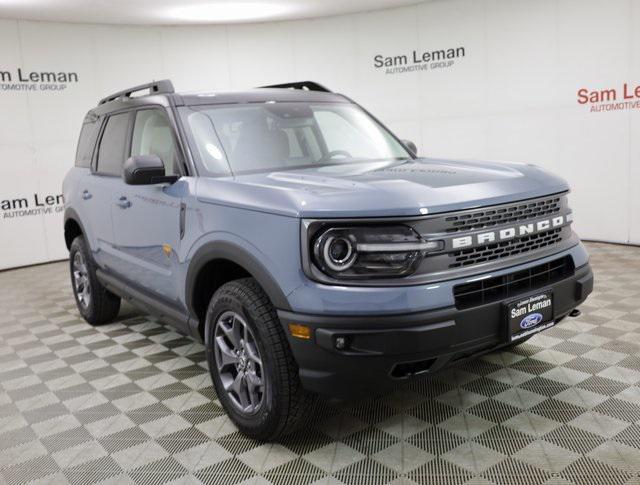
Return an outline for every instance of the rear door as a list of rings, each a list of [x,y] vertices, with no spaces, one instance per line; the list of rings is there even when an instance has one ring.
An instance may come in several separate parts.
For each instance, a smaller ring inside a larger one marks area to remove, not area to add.
[[[102,267],[112,267],[115,261],[114,236],[111,214],[113,194],[121,179],[122,168],[128,135],[131,113],[125,112],[108,116],[103,126],[99,138],[99,144],[95,155],[94,170],[86,174],[80,185],[82,205],[84,215],[83,223],[90,227],[86,230],[90,235],[90,244],[95,261]]]
[[[181,207],[188,184],[183,178],[173,184],[137,185],[126,185],[121,177],[114,188],[114,202],[111,209],[116,245],[119,257],[119,270],[135,285],[172,304],[178,301],[179,279],[176,275],[181,234]],[[156,154],[164,162],[166,175],[182,175],[175,134],[170,118],[162,107],[139,109],[133,113],[129,156]]]

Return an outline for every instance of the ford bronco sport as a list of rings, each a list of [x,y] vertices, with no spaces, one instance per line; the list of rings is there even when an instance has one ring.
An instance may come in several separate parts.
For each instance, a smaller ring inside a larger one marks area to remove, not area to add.
[[[313,82],[293,83],[231,93],[176,94],[167,80],[127,89],[107,97],[86,115],[79,139],[76,163],[64,180],[64,234],[70,253],[71,282],[80,314],[93,326],[116,318],[122,297],[206,344],[209,368],[220,402],[239,429],[253,438],[267,440],[289,431],[307,414],[315,393],[346,397],[387,390],[399,381],[431,373],[461,359],[521,343],[535,333],[555,325],[577,307],[592,290],[593,278],[585,249],[572,229],[567,182],[532,165],[450,161],[417,157],[414,144],[400,140],[358,104]]]

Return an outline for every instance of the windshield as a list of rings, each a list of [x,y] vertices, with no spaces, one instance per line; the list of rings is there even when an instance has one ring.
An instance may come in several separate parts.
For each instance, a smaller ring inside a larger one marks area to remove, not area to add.
[[[356,105],[343,103],[331,103],[269,102],[257,104],[185,107],[181,109],[181,114],[201,169],[209,176],[213,176],[310,167],[331,164],[378,160],[390,160],[412,158],[405,148],[385,129]]]

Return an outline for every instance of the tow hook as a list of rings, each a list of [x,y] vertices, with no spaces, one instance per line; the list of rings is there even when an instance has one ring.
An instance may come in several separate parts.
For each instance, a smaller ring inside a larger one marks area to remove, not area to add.
[[[577,317],[581,315],[581,311],[580,310],[576,308],[577,309],[572,310],[569,314],[570,317]]]

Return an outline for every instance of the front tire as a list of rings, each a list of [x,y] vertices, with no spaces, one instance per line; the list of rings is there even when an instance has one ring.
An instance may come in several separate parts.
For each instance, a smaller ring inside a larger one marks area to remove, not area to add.
[[[78,235],[73,241],[70,248],[70,271],[72,287],[78,310],[84,319],[92,325],[98,325],[110,322],[118,315],[121,301],[119,297],[110,292],[101,284],[96,275],[96,266],[89,252],[83,237]]]
[[[285,334],[274,307],[258,283],[252,277],[226,283],[216,291],[209,304],[206,319],[206,331],[207,355],[210,372],[219,400],[229,416],[242,433],[257,440],[268,441],[295,430],[307,415],[314,397],[302,388],[298,375],[298,369],[291,352]]]

